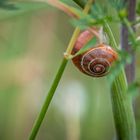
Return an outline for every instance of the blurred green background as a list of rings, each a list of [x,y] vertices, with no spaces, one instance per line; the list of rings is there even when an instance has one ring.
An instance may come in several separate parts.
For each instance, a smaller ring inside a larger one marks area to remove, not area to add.
[[[28,9],[35,8],[35,9],[31,11],[18,13],[15,14],[8,9],[0,9],[0,140],[26,140],[28,137],[34,121],[39,111],[57,70],[72,34],[74,28],[72,25],[69,17],[63,13],[51,7],[46,7],[42,5],[35,6],[31,4]],[[36,140],[113,140],[115,134],[109,90],[109,85],[106,78],[101,78],[97,79],[86,76],[78,71],[70,61],[67,67],[62,79],[60,83],[38,135]],[[139,139],[140,140],[140,96],[137,96],[136,105],[136,114],[137,128]],[[140,60],[138,57],[140,52],[137,52],[137,58],[136,79],[140,79]],[[118,30],[114,24],[113,31]],[[114,35],[119,39],[119,33]]]

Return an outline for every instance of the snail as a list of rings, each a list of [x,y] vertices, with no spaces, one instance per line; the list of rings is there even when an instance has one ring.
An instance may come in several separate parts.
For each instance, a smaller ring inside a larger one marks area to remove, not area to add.
[[[75,66],[82,72],[87,75],[94,77],[101,77],[106,75],[109,71],[113,63],[117,60],[118,56],[115,50],[113,50],[110,46],[105,44],[105,43],[100,42],[96,44],[98,45],[92,46],[94,47],[87,50],[87,51],[74,57],[72,60]],[[74,55],[83,47],[93,38],[95,37],[99,40],[100,40],[99,35],[99,31],[95,28],[93,28],[89,30],[86,30],[80,33],[79,37],[78,37],[76,42],[72,51],[72,55]]]

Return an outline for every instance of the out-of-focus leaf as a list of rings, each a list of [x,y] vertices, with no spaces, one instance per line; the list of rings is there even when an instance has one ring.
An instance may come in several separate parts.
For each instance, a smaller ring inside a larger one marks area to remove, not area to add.
[[[82,30],[83,29],[88,26],[92,26],[97,25],[95,26],[99,25],[103,25],[105,20],[108,22],[116,22],[114,23],[121,21],[117,18],[115,18],[111,15],[108,15],[107,12],[107,8],[104,7],[103,9],[97,2],[97,4],[95,3],[92,8],[90,15],[89,13],[88,15],[83,13],[82,10],[74,8],[72,10],[74,11],[72,12],[76,14],[74,15],[78,15],[79,19],[78,17],[78,21],[77,19],[72,20],[72,22],[75,26],[79,26]]]
[[[97,20],[93,18],[92,15],[91,15],[87,14],[89,15],[83,13],[82,10],[76,9],[77,8],[73,8],[74,14],[75,12],[78,16],[79,14],[79,19],[77,20],[78,19],[74,20],[76,19],[72,20],[72,22],[75,26],[79,26],[81,29],[86,27],[89,26],[96,25],[100,22],[95,21]]]
[[[127,93],[130,95],[131,95],[132,98],[137,96],[139,94],[138,90],[140,89],[140,82],[137,81],[135,82],[130,85],[129,85]]]
[[[97,25],[102,26],[104,24],[104,20],[106,20],[108,22],[115,22],[116,23],[120,21],[116,19],[114,20],[111,16],[107,16],[102,19],[95,20],[95,18],[94,20],[91,16],[87,16],[82,18],[78,20],[75,20],[77,19],[72,20],[72,24],[75,26],[79,26],[81,28],[79,29],[84,29],[88,27],[97,26]]]
[[[18,16],[28,14],[35,11],[42,9],[48,8],[48,4],[47,3],[39,2],[16,2],[14,3],[9,3],[9,6],[10,6],[9,8],[7,7],[6,6],[8,6],[8,3],[5,4],[5,7],[4,9],[4,7],[0,8],[0,20],[3,20],[9,18],[13,18],[14,16]],[[10,7],[12,8],[11,10]]]
[[[101,19],[103,18],[107,15],[108,11],[107,13],[108,9],[106,7],[99,5],[101,4],[96,3],[92,6],[91,10],[91,14],[94,19]]]
[[[12,3],[10,3],[6,0],[5,1],[3,0],[1,1],[0,2],[0,8],[7,10],[15,10],[16,8],[14,4]]]
[[[77,6],[75,7],[79,8],[79,5],[75,2],[73,1],[75,0],[59,0],[64,3],[65,3],[70,6]]]
[[[140,15],[140,1],[137,6],[136,12],[138,12],[136,13]]]
[[[87,18],[85,16],[85,18],[77,20],[73,19],[72,21],[71,19],[72,24],[76,27],[78,26],[81,30],[83,30],[89,27],[91,27],[95,25],[99,25],[99,23],[95,21],[91,22],[92,23],[88,22],[88,18],[87,20],[88,16]]]
[[[84,1],[86,0],[72,0],[79,5],[79,6],[83,8],[86,2]]]
[[[108,0],[108,3],[112,5],[111,6],[115,8],[115,9],[119,11],[123,9],[125,9],[127,2],[124,0]]]

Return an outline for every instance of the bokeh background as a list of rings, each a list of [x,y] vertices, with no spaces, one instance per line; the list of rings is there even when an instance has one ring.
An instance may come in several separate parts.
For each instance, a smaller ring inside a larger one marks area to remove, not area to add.
[[[0,140],[25,140],[28,138],[31,128],[45,98],[62,58],[72,34],[74,28],[69,17],[62,12],[50,6],[48,7],[40,8],[36,8],[36,10],[15,14],[15,16],[6,16],[11,14],[7,13],[4,17],[3,11],[6,13],[5,9],[0,8]],[[97,79],[86,76],[78,71],[71,62],[69,62],[62,79],[56,92],[40,130],[37,136],[37,140],[112,140],[115,134],[109,89],[108,79],[104,78],[99,78]],[[140,140],[140,96],[137,94],[136,105],[136,114],[137,128],[139,139]],[[136,79],[140,79],[140,63],[139,58],[140,52],[137,52],[136,73]],[[119,35],[117,26],[111,26],[115,32],[115,36],[119,41]],[[137,31],[139,35],[139,30],[137,30]],[[99,1],[104,2],[104,0]]]

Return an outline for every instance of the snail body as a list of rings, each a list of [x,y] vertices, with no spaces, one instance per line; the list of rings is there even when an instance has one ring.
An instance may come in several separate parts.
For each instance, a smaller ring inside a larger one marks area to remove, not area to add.
[[[113,62],[117,60],[117,53],[109,46],[103,43],[100,43],[95,46],[94,46],[85,52],[79,55],[78,55],[72,59],[73,62],[76,67],[82,72],[87,75],[94,77],[100,77],[104,76],[109,72],[110,68],[111,67]],[[88,30],[85,30],[87,31],[82,32],[79,36],[76,42],[72,51],[72,55],[76,54],[80,49],[86,45],[93,37],[98,37],[96,36]],[[92,29],[95,30],[97,29]]]

